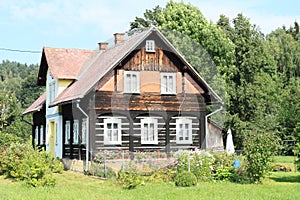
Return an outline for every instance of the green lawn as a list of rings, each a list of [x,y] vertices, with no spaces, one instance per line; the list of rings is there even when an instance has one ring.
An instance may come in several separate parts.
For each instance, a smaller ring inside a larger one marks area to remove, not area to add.
[[[300,199],[300,173],[292,172],[287,173],[283,172],[272,173],[270,177],[265,180],[263,184],[258,185],[226,183],[199,183],[196,187],[184,188],[175,187],[173,183],[162,183],[152,184],[148,183],[144,186],[140,186],[136,189],[132,190],[125,190],[111,181],[105,181],[86,176],[82,174],[68,171],[61,174],[56,175],[57,179],[57,185],[53,188],[45,188],[41,187],[37,188],[29,188],[18,182],[13,182],[0,176],[0,199],[31,199],[65,199],[63,200],[72,199],[151,199],[236,199],[270,199],[274,200],[279,199]]]

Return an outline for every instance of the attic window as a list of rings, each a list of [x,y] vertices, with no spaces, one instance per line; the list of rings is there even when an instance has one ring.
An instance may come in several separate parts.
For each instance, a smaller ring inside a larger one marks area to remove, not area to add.
[[[155,44],[154,40],[146,40],[146,52],[155,52]]]

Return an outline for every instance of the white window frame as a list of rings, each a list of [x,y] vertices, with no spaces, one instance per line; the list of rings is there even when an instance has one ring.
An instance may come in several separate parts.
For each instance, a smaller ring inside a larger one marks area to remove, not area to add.
[[[81,144],[86,144],[86,140],[87,126],[87,118],[83,118],[82,120],[82,124],[81,131],[82,129],[81,134]]]
[[[71,124],[70,120],[67,120],[65,123],[65,144],[70,144],[69,141],[71,139],[70,136],[71,128]]]
[[[40,125],[40,145],[44,144],[43,143],[44,137],[44,126],[42,125]]]
[[[49,83],[49,102],[51,103],[56,97],[56,81],[55,80]]]
[[[153,40],[146,40],[146,52],[155,52],[155,41]]]
[[[191,144],[193,143],[192,138],[192,119],[184,118],[178,118],[180,119],[176,119],[176,143],[179,144]],[[188,129],[185,128],[187,124],[188,128]],[[182,139],[180,138],[182,135]],[[182,127],[183,126],[185,127]],[[187,137],[189,138],[186,138]]]
[[[121,145],[122,141],[121,140],[121,119],[115,118],[106,118],[108,119],[104,119],[104,144],[109,145]],[[110,134],[113,134],[112,131],[117,131],[117,139],[115,140],[110,140],[109,137]],[[108,126],[109,124],[114,125],[112,124],[117,124],[117,129],[114,129],[113,125],[111,129],[108,128]]]
[[[35,129],[35,144],[38,145],[39,143],[39,126],[36,126]]]
[[[169,73],[163,72],[165,73],[161,73],[161,94],[172,94],[172,95],[176,94],[176,73]],[[165,78],[166,76],[166,80]]]
[[[73,125],[73,144],[78,144],[79,142],[79,120],[74,120]]]
[[[146,118],[141,119],[141,144],[158,144],[158,127],[157,129],[158,124],[158,120],[154,118],[148,117]],[[153,135],[153,140],[149,140],[146,135],[148,135],[149,136],[153,130]],[[152,123],[153,125],[153,129],[152,131],[149,128],[151,125]],[[148,128],[147,128],[145,127],[146,123]]]
[[[124,71],[124,93],[140,93],[140,72],[136,71]],[[134,82],[133,76],[136,76],[136,80]]]

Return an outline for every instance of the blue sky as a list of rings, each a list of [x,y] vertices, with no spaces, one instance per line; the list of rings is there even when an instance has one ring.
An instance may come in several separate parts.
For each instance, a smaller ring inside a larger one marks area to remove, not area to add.
[[[146,9],[151,9],[158,5],[164,8],[168,0],[128,0],[124,1],[120,0],[52,0],[0,0],[0,48],[36,51],[41,51],[44,46],[49,47],[74,48],[87,49],[96,49],[98,41],[106,41],[111,38],[113,33],[120,32],[124,32],[129,29],[129,23],[134,20],[136,16],[142,16]],[[189,2],[193,5],[198,7],[206,18],[214,22],[218,19],[220,14],[224,14],[232,19],[239,13],[242,13],[249,18],[252,24],[258,25],[263,32],[267,33],[283,25],[290,26],[295,20],[300,22],[300,1],[292,0],[287,0],[283,1],[277,0],[226,0],[191,0],[183,2]],[[41,53],[25,53],[6,51],[0,50],[0,61],[5,60],[16,61],[29,64],[39,64]]]

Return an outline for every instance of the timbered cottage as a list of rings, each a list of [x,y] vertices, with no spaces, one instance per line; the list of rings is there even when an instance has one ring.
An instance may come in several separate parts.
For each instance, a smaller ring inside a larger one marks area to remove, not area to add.
[[[188,63],[158,29],[152,27],[125,39],[125,35],[120,33],[114,34],[115,41],[113,46],[107,43],[99,43],[99,50],[90,50],[51,48],[43,48],[40,66],[38,74],[37,85],[46,86],[46,92],[32,104],[23,114],[33,113],[33,125],[32,134],[35,144],[43,146],[56,157],[87,160],[94,154],[102,150],[110,150],[123,149],[131,152],[145,150],[153,151],[158,150],[168,152],[180,149],[206,148],[207,126],[206,104],[221,103],[221,99]],[[222,138],[221,134],[217,137]]]

